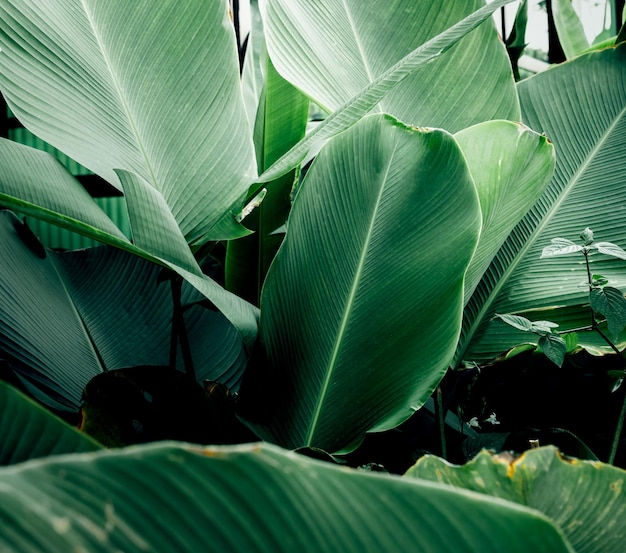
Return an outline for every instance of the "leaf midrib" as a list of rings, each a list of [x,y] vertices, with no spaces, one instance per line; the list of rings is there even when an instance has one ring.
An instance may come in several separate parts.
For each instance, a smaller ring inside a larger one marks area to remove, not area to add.
[[[538,237],[551,221],[553,217],[558,211],[587,169],[593,162],[596,156],[619,123],[626,115],[626,105],[600,138],[595,147],[591,149],[570,181],[562,190],[557,200],[553,205],[551,211],[544,216],[541,220],[509,267],[503,273],[487,299],[480,309],[473,323],[469,326],[466,341],[456,360],[456,364],[460,363],[467,352],[475,334],[484,321],[485,314],[490,311],[491,306],[495,303],[510,277],[521,261],[525,258],[528,251],[535,243]]]
[[[139,133],[130,109],[125,99],[119,82],[117,78],[103,42],[97,30],[97,27],[90,11],[84,0],[79,0],[82,6],[89,24],[101,53],[115,90],[118,96],[120,104],[124,112],[140,153],[144,161],[150,177],[150,184],[160,190],[160,188],[142,140]]]
[[[374,207],[359,261],[357,265],[350,291],[347,298],[341,322],[336,337],[325,375],[316,403],[305,441],[306,446],[313,446],[313,437],[317,429],[326,398],[334,375],[340,350],[343,343],[348,323],[359,286],[368,252],[383,194],[385,190],[390,169],[397,151],[398,145],[394,144],[393,149],[390,154],[384,174],[381,179],[379,192]]]

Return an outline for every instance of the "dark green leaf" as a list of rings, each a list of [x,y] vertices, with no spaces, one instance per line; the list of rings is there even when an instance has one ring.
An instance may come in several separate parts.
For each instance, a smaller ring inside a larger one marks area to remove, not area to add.
[[[554,334],[546,334],[541,336],[538,341],[538,345],[546,356],[553,362],[560,367],[563,363],[565,355],[567,351],[567,345],[564,339],[558,335]]]
[[[617,339],[626,326],[626,299],[621,291],[613,287],[605,286],[602,288],[595,288],[591,290],[589,295],[591,308],[596,312],[601,313],[606,318],[609,331],[613,338]]]
[[[36,458],[59,454],[92,451],[102,448],[99,444],[45,409],[23,394],[4,382],[0,382],[0,465],[8,465],[18,463]]]
[[[204,448],[166,443],[100,453],[61,457],[0,469],[0,549],[4,551],[52,551],[56,552],[87,551],[97,553],[154,551],[188,553],[207,551],[240,553],[261,552],[284,553],[355,552],[371,553],[416,551],[502,553],[572,553],[561,532],[543,514],[514,503],[429,482],[342,468],[261,443],[227,448]]]

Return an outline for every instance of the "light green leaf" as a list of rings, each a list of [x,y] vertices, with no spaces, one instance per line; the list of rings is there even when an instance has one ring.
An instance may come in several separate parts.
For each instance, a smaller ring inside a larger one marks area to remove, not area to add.
[[[430,0],[404,0],[382,5],[376,0],[348,0],[322,3],[303,0],[276,0],[269,3],[265,17],[266,38],[271,60],[282,75],[308,94],[316,103],[330,112],[336,111],[366,88],[377,82],[394,64],[437,35],[484,5],[484,0],[450,0],[433,9]],[[376,111],[388,113],[409,124],[424,127],[438,127],[454,132],[480,122],[493,119],[519,119],[519,110],[509,60],[492,23],[488,22],[459,42],[458,46],[442,55],[400,84],[380,101]]]
[[[554,177],[541,198],[512,233],[496,256],[466,307],[463,334],[457,357],[469,361],[491,359],[519,343],[520,333],[491,320],[494,313],[515,313],[530,319],[546,319],[558,323],[563,331],[587,326],[589,322],[588,297],[577,285],[587,278],[583,257],[569,256],[540,259],[542,251],[554,238],[577,239],[581,228],[593,228],[596,238],[609,240],[623,248],[626,243],[626,230],[620,210],[606,205],[619,206],[626,196],[626,150],[623,146],[626,141],[626,44],[612,49],[584,55],[521,82],[518,87],[526,124],[540,132],[544,132],[555,146],[557,161]],[[626,277],[623,260],[603,255],[593,255],[591,271],[603,275],[618,289],[626,288]],[[600,350],[607,347],[594,332],[579,332],[581,346]],[[617,345],[626,343],[621,337]]]
[[[473,77],[474,81],[461,79],[459,70],[446,73],[443,63],[439,68],[442,75],[448,75],[446,82],[431,82],[430,87],[418,88],[416,84],[423,77],[426,65],[435,60],[483,22],[496,10],[513,0],[495,0],[487,5],[471,0],[475,11],[468,16],[471,7],[465,2],[447,2],[436,10],[431,10],[432,4],[422,0],[418,6],[413,0],[403,0],[401,5],[413,17],[402,17],[411,24],[411,32],[406,36],[393,36],[397,31],[404,32],[405,27],[397,18],[403,14],[394,4],[381,11],[380,4],[370,0],[366,4],[354,2],[351,10],[345,2],[338,9],[337,21],[328,21],[329,10],[316,10],[323,4],[281,1],[269,3],[265,23],[266,37],[271,58],[281,74],[327,108],[334,110],[324,121],[259,177],[259,182],[268,182],[298,165],[311,150],[352,125],[378,105],[393,90],[398,96],[396,102],[405,109],[420,105],[422,96],[430,98],[434,110],[441,109],[438,119],[408,121],[421,126],[446,126],[454,131],[475,122],[498,117],[517,119],[519,114],[516,95],[511,91],[512,75],[504,48],[498,40],[493,27],[479,32],[491,64],[481,77]],[[480,97],[456,107],[442,103],[441,99],[448,89],[458,90],[453,97],[458,104],[466,94],[455,88],[459,82],[464,87],[480,80]],[[380,55],[380,66],[370,67],[369,57],[363,57],[361,41],[366,38],[373,41],[366,56]],[[464,124],[457,118],[455,124],[443,125],[445,114],[453,111],[458,114],[467,112],[470,116]],[[337,102],[327,106],[318,89],[339,92]],[[418,69],[412,85],[397,93],[394,89]],[[296,79],[296,73],[308,67],[315,72],[306,82]],[[488,88],[483,85],[490,75],[505,84]],[[408,38],[426,29],[431,33],[412,44]],[[311,40],[307,42],[307,35],[300,30],[309,28],[315,24],[317,33],[310,33]],[[477,115],[475,106],[489,106],[489,114]],[[363,35],[352,18],[355,14],[366,28]],[[424,8],[429,8],[432,28],[424,24],[425,16]],[[310,48],[314,45],[323,49],[324,57],[320,59]],[[346,77],[353,61],[360,75]],[[344,85],[356,77],[356,89],[346,90]],[[389,23],[382,32],[380,23],[389,17]],[[347,50],[337,49],[333,44],[345,45]],[[317,79],[321,87],[310,88]],[[384,43],[376,44],[377,37],[383,37]],[[338,58],[339,54],[352,56],[348,59]],[[494,90],[496,96],[485,101]],[[339,76],[331,81],[336,69]],[[456,49],[456,56],[466,51]],[[397,112],[404,118],[409,113]],[[369,81],[363,78],[369,71]],[[322,26],[317,30],[318,18]]]
[[[544,258],[553,257],[561,255],[567,255],[569,254],[583,251],[584,247],[570,240],[562,238],[555,238],[551,240],[551,245],[543,248],[540,258]]]
[[[54,415],[14,388],[0,381],[0,465],[9,465],[37,458],[60,454],[93,451],[102,448],[98,443]]]
[[[589,48],[590,44],[586,37],[582,23],[575,10],[572,4],[572,0],[554,0],[552,6],[554,21],[559,39],[564,52],[568,59],[572,58]]]
[[[626,499],[624,495],[625,471],[604,463],[563,458],[553,446],[530,450],[514,460],[507,454],[493,455],[484,450],[472,461],[462,466],[455,466],[433,456],[425,456],[407,472],[407,476],[434,481],[516,502],[542,512],[561,528],[574,550],[580,553],[605,553],[622,551],[626,533],[622,520],[626,513]]]
[[[479,244],[466,274],[465,296],[468,300],[492,260],[515,226],[526,214],[539,198],[549,183],[554,171],[555,161],[554,148],[546,138],[519,124],[505,121],[491,121],[476,125],[455,134],[455,138],[463,151],[479,195],[483,222]]]
[[[531,332],[532,326],[532,322],[529,320],[523,317],[507,314],[497,314],[495,315],[509,325],[513,326],[513,327],[526,332]]]
[[[626,299],[621,291],[613,287],[605,286],[602,288],[595,288],[590,291],[589,299],[591,307],[594,311],[602,314],[607,320],[609,332],[614,340],[618,340],[619,336],[626,326]]]
[[[194,0],[182,4],[172,1],[161,2],[112,0],[105,3],[93,0],[6,0],[0,8],[0,50],[0,87],[11,109],[29,130],[118,187],[116,168],[135,173],[160,192],[189,243],[197,244],[242,234],[233,217],[224,219],[224,214],[236,211],[256,173],[251,137],[242,100],[234,33],[225,2]]]
[[[626,252],[621,248],[615,244],[607,242],[596,242],[595,245],[599,252],[608,255],[624,260],[626,260]]]
[[[407,418],[426,401],[446,370],[459,331],[464,273],[478,238],[480,217],[477,194],[461,152],[452,137],[443,131],[427,131],[405,126],[389,116],[369,116],[325,146],[310,169],[295,202],[289,222],[289,232],[269,272],[262,298],[261,340],[267,351],[269,370],[259,372],[260,383],[249,385],[268,413],[251,408],[259,433],[287,447],[314,446],[331,452],[347,446],[367,431],[389,429]]]
[[[342,469],[264,444],[222,448],[205,448],[167,443],[99,453],[61,457],[0,469],[3,500],[0,506],[0,549],[15,551],[152,551],[307,552],[334,551],[431,551],[455,553],[460,551],[561,553],[572,551],[559,530],[540,513],[512,503],[432,483]]]
[[[250,236],[239,240],[229,242],[226,263],[226,288],[258,306],[263,282],[270,265],[283,238],[283,234],[275,234],[274,231],[285,224],[291,204],[291,193],[300,172],[294,170],[263,185],[267,192],[261,204],[243,223],[256,232]],[[255,129],[255,143],[258,165],[261,170],[267,168],[304,136],[309,115],[309,99],[280,76],[274,68],[269,59],[265,55],[265,65],[266,82],[259,105]]]

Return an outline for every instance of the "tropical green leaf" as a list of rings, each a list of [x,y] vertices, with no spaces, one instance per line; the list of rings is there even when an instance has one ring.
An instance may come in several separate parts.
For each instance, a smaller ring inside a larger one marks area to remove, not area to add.
[[[0,505],[0,549],[12,551],[156,551],[309,552],[330,551],[422,551],[455,552],[461,551],[558,553],[572,551],[559,530],[540,513],[512,503],[432,483],[343,469],[267,445],[250,445],[226,448],[204,448],[167,443],[99,453],[59,457],[1,469],[0,481],[4,499]]]
[[[389,429],[407,418],[426,401],[444,373],[458,335],[464,273],[478,238],[481,217],[476,192],[459,147],[447,132],[409,128],[388,115],[369,116],[325,146],[310,169],[295,202],[289,221],[289,232],[271,268],[262,294],[261,340],[267,351],[269,369],[257,375],[262,382],[249,385],[264,407],[248,409],[260,434],[287,447],[312,446],[335,452],[361,437],[365,431]]]
[[[256,172],[252,142],[241,94],[235,38],[225,2],[194,0],[182,5],[178,2],[124,1],[65,0],[41,1],[10,0],[2,3],[0,37],[0,88],[13,112],[29,130],[118,187],[116,168],[137,174],[160,193],[189,244],[201,244],[209,240],[241,236],[241,229],[230,212],[237,212]]]
[[[626,194],[626,150],[623,146],[626,140],[626,45],[582,56],[518,83],[525,123],[539,132],[544,132],[555,146],[557,161],[554,177],[543,195],[502,246],[465,309],[463,334],[456,359],[477,360],[491,359],[519,343],[520,332],[492,320],[493,313],[515,313],[531,320],[540,319],[555,321],[563,331],[585,327],[589,324],[588,296],[577,285],[588,278],[583,260],[568,256],[540,259],[542,251],[554,238],[577,239],[581,228],[591,227],[596,237],[608,240],[623,248],[626,243],[626,231],[620,209],[606,206],[620,206]],[[626,288],[626,274],[623,260],[599,254],[590,256],[592,272],[604,275],[615,288]],[[594,332],[578,332],[581,345],[596,350],[607,347]],[[622,337],[617,344],[625,344]]]
[[[561,367],[568,349],[565,341],[560,335],[549,333],[541,333],[538,341],[538,345],[541,350],[546,356],[547,358],[558,366]]]
[[[479,244],[466,274],[465,297],[469,299],[492,260],[513,229],[532,207],[547,187],[554,172],[555,161],[554,148],[546,138],[519,124],[505,121],[491,121],[476,125],[455,134],[455,138],[463,151],[479,195],[483,222]]]
[[[14,388],[0,381],[0,465],[8,465],[18,463],[32,459],[61,454],[93,451],[102,448],[98,443],[65,422]]]
[[[567,58],[571,59],[589,48],[590,44],[585,34],[582,23],[575,10],[572,4],[572,0],[554,0],[552,6],[554,21],[560,43]]]
[[[383,6],[375,0],[346,0],[342,2],[311,3],[305,0],[276,0],[269,3],[265,14],[266,40],[271,59],[282,75],[308,94],[319,105],[332,113],[374,84],[400,60],[437,35],[484,5],[484,0],[450,0],[434,8],[429,0],[403,0]],[[438,127],[454,132],[483,121],[494,119],[519,119],[519,110],[509,60],[493,25],[490,21],[460,41],[458,46],[442,55],[400,84],[380,101],[376,110],[388,113],[409,124],[424,127]]]
[[[366,4],[354,2],[349,10],[347,2],[335,6],[337,20],[328,19],[334,5],[280,0],[269,4],[265,20],[265,28],[270,56],[280,73],[326,108],[334,110],[324,121],[259,177],[259,182],[267,182],[288,171],[300,163],[311,150],[352,125],[372,110],[393,91],[397,96],[396,103],[405,109],[420,105],[421,97],[429,97],[434,104],[430,111],[440,109],[438,122],[434,118],[408,122],[419,125],[444,126],[456,131],[472,123],[498,117],[517,119],[519,114],[518,100],[512,90],[512,75],[505,52],[492,27],[477,34],[482,38],[474,48],[485,48],[489,61],[485,63],[481,53],[480,64],[485,66],[485,73],[467,80],[461,79],[459,67],[451,73],[455,77],[420,89],[416,83],[424,78],[425,65],[435,60],[483,22],[496,10],[513,0],[495,0],[486,6],[476,0],[469,6],[467,2],[447,2],[436,10],[427,2],[402,1],[402,6],[412,17],[406,17],[396,4],[382,11],[380,4],[370,0]],[[481,81],[480,96],[467,103],[463,102],[469,83]],[[368,66],[373,62],[364,56],[360,40],[375,40],[366,56],[380,56],[380,67]],[[444,125],[444,113],[470,113],[464,124],[457,118],[455,124]],[[346,90],[351,63],[355,63],[359,75],[354,90]],[[376,45],[376,37],[390,37],[400,29],[404,32],[406,22],[412,24],[407,36],[396,36]],[[413,77],[414,83],[403,92],[393,90],[418,69],[419,73]],[[434,28],[414,44],[407,37],[430,28],[423,22],[427,20]],[[296,79],[296,73],[307,68],[316,72],[307,81]],[[327,103],[319,91],[340,92],[333,104]],[[453,96],[455,104],[446,105],[441,99],[448,89],[456,90]],[[311,49],[314,44],[320,45],[324,54],[323,60]],[[494,88],[484,87],[485,79],[495,76]],[[475,106],[488,106],[489,113],[478,115]],[[356,25],[354,15],[366,28],[367,38]],[[328,67],[337,69],[339,77],[331,81],[334,70],[329,72]],[[308,29],[316,25],[316,32],[302,33],[301,29]],[[470,49],[469,45],[464,50],[456,49],[456,56]],[[382,32],[381,24],[386,18],[390,19]],[[466,61],[467,66],[475,66],[479,61]],[[443,64],[438,66],[442,75],[447,71]],[[459,82],[463,83],[462,92],[455,88]],[[485,102],[494,89],[495,97]],[[436,95],[432,97],[434,86],[439,87]],[[314,81],[320,81],[320,86],[313,87]],[[472,6],[477,10],[467,16]],[[401,118],[409,114],[397,112]],[[425,6],[431,15],[427,17]],[[441,16],[439,21],[433,14]]]
[[[626,513],[626,499],[624,495],[626,472],[621,469],[595,461],[585,461],[563,458],[553,446],[528,451],[518,458],[512,458],[505,454],[493,455],[484,450],[475,459],[463,466],[453,466],[433,456],[423,457],[407,472],[407,476],[434,481],[516,502],[542,512],[560,527],[570,542],[574,550],[580,553],[605,553],[622,551],[626,533],[622,520]]]
[[[0,213],[0,257],[4,260],[0,265],[0,356],[7,361],[28,391],[54,409],[65,411],[76,411],[79,405],[82,389],[91,378],[103,370],[92,344],[51,257],[27,228],[10,213],[5,211]]]
[[[82,392],[88,381],[103,370],[136,365],[165,365],[169,363],[172,309],[171,294],[166,282],[159,284],[160,267],[115,248],[101,248],[63,253],[48,252],[11,213],[3,212],[0,222],[2,239],[0,243],[1,256],[6,262],[0,264],[0,357],[4,358],[31,394],[50,407],[66,411],[77,411]],[[220,314],[197,305],[186,311],[187,332],[193,344],[192,355],[200,368],[199,377],[222,382],[234,388],[238,386],[246,360],[244,346],[235,328]],[[184,303],[195,303],[205,298],[188,285],[183,296]]]
[[[7,207],[19,213],[37,218],[113,246],[152,262],[170,268],[183,277],[219,308],[222,313],[238,328],[249,346],[255,341],[257,330],[257,309],[223,288],[204,274],[193,257],[169,211],[164,205],[162,195],[150,187],[139,177],[131,173],[119,171],[126,185],[127,202],[138,209],[132,209],[130,216],[135,243],[130,242],[95,203],[76,179],[72,178],[54,158],[49,154],[0,138],[0,206]]]
[[[259,100],[261,96],[265,78],[263,74],[263,62],[265,49],[262,20],[258,4],[258,0],[250,0],[250,32],[247,39],[245,57],[241,76],[243,97],[250,128],[254,128],[257,115]]]

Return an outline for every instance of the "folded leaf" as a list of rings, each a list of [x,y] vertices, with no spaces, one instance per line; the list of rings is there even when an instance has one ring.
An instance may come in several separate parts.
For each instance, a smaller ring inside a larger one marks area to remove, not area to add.
[[[7,0],[0,8],[0,49],[0,88],[13,112],[29,130],[118,187],[116,168],[135,173],[161,193],[188,242],[194,244],[241,235],[241,229],[232,216],[223,220],[224,214],[238,209],[252,179],[256,176],[253,146],[241,95],[235,37],[224,2],[195,0],[186,3],[141,1],[47,0]]]

